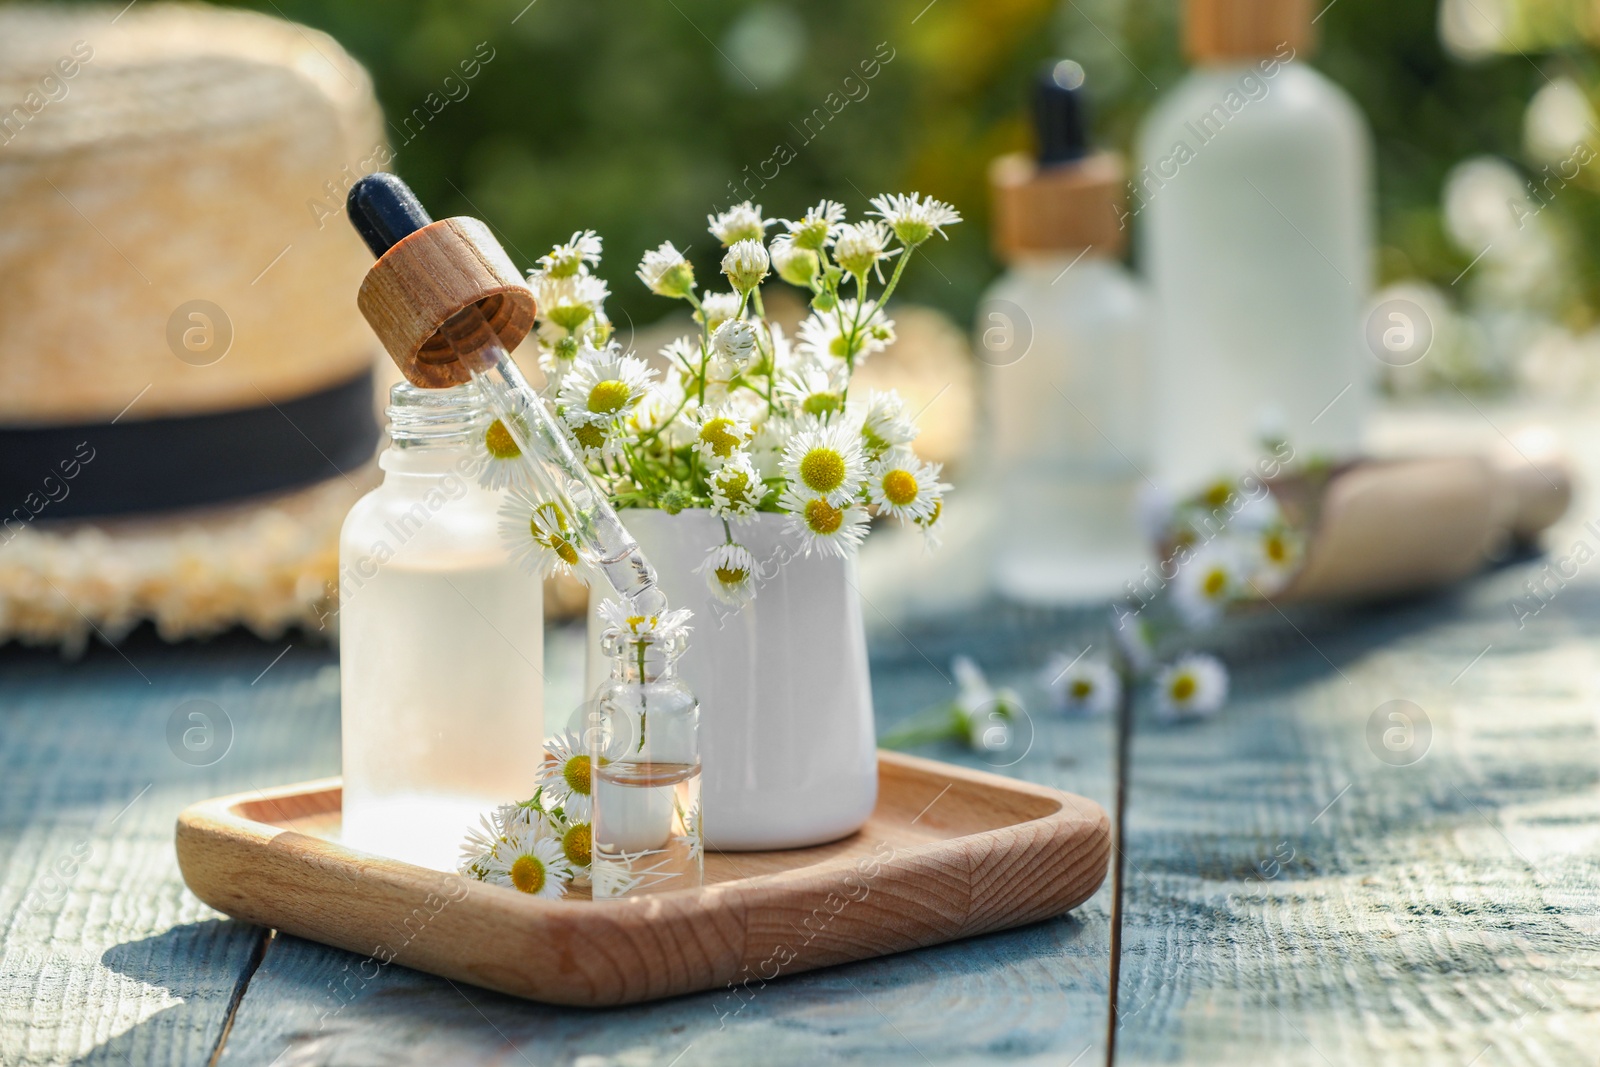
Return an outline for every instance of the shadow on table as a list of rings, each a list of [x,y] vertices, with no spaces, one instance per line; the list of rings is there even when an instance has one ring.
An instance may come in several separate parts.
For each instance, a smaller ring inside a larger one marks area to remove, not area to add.
[[[160,1011],[80,1057],[75,1064],[91,1067],[166,1062],[207,1062],[217,1044],[231,1005],[244,989],[244,978],[254,970],[267,930],[226,918],[179,925],[154,936],[114,945],[101,954],[100,963],[110,971],[143,984],[164,989],[180,1002]]]

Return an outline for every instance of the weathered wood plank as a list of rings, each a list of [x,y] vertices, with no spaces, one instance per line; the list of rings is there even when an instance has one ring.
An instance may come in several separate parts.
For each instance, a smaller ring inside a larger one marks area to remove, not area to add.
[[[1055,1064],[1103,1062],[1107,1012],[1109,889],[1067,918],[970,941],[774,981],[744,996],[722,991],[601,1013],[545,1008],[284,936],[273,941],[240,1006],[221,1064],[489,1063],[746,1064],[754,1062],[985,1063],[997,1059]],[[949,657],[960,650],[975,654],[996,679],[1030,688],[1033,670],[1056,648],[1082,649],[1073,639],[1083,621],[1004,612],[896,633],[892,628],[875,638],[874,683],[882,727],[948,694]],[[1111,807],[1111,723],[1060,718],[1038,715],[1035,743],[1009,774],[1079,792]],[[984,767],[953,747],[924,753]],[[553,676],[564,669],[559,655],[546,656]]]
[[[1297,619],[1304,636],[1278,624],[1232,645],[1236,697],[1217,720],[1181,726],[1138,719],[1129,777],[1118,1062],[1469,1064],[1591,1062],[1600,1042],[1600,753],[1594,702],[1600,657],[1600,589],[1573,585],[1523,630],[1517,628],[1508,604],[1535,565],[1525,563],[1430,601],[1338,619]],[[1427,754],[1405,766],[1404,734],[1381,735],[1401,722],[1383,718],[1369,742],[1369,716],[1395,699],[1414,701],[1432,725]]]
[[[235,989],[263,936],[260,930],[220,919],[189,894],[179,878],[171,842],[175,816],[184,806],[224,789],[244,789],[316,768],[331,772],[337,758],[337,687],[328,650],[294,647],[257,683],[251,684],[284,647],[230,639],[175,650],[138,639],[122,654],[100,646],[79,664],[13,649],[0,653],[0,917],[0,1061],[8,1065],[65,1063],[204,1064],[213,1051]],[[228,753],[209,767],[182,762],[168,745],[168,723],[178,706],[191,699],[206,699],[223,710],[235,734]]]

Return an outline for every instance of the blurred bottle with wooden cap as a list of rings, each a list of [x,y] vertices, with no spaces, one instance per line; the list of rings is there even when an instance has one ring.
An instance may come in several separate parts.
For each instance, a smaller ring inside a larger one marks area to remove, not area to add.
[[[1262,439],[1286,439],[1298,457],[1348,458],[1358,450],[1374,379],[1374,358],[1363,349],[1360,319],[1369,295],[1373,236],[1370,132],[1347,94],[1303,62],[1314,33],[1311,0],[1186,0],[1185,46],[1196,68],[1151,111],[1138,138],[1138,170],[1131,183],[1130,213],[1140,232],[1140,259],[1160,308],[1162,325],[1153,362],[1153,475],[1165,487],[1182,493],[1207,479],[1247,468],[1259,454]]]
[[[1143,543],[1134,525],[1134,500],[1147,442],[1146,401],[1147,298],[1119,260],[1125,248],[1125,168],[1119,155],[1092,149],[1082,66],[1064,58],[1043,71],[1033,90],[1037,153],[1002,156],[991,165],[994,247],[1010,268],[986,293],[977,311],[975,351],[985,366],[989,488],[1000,495],[989,548],[994,585],[1008,598],[1046,604],[1103,600],[1118,593],[1144,561]]]

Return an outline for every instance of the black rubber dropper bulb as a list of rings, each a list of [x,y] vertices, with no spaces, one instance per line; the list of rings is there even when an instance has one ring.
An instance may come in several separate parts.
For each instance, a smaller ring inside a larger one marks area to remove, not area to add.
[[[1090,153],[1092,146],[1089,124],[1089,110],[1084,86],[1084,72],[1081,65],[1071,59],[1061,59],[1046,67],[1035,83],[1033,102],[1033,114],[1038,146],[1038,163],[1045,165],[1072,162],[1081,159]]]
[[[350,221],[376,257],[381,257],[398,241],[431,223],[432,219],[407,184],[397,176],[384,172],[375,172],[356,181],[350,190],[347,199],[347,210]]]

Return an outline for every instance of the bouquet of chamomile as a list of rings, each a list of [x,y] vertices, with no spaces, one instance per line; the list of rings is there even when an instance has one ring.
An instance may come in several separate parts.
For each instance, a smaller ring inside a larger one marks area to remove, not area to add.
[[[546,382],[542,397],[616,508],[707,509],[722,519],[722,541],[709,545],[700,570],[713,593],[726,604],[743,605],[756,595],[758,563],[738,537],[739,528],[764,513],[783,515],[802,551],[846,557],[857,551],[875,515],[910,524],[937,544],[945,491],[939,466],[922,461],[911,448],[917,429],[896,392],[851,391],[855,369],[896,340],[885,308],[917,248],[961,219],[948,204],[914,194],[875,197],[869,219],[850,222],[839,204],[824,200],[795,220],[766,218],[761,207],[746,201],[708,218],[710,232],[726,250],[720,265],[728,290],[701,289],[690,261],[669,241],[643,255],[636,277],[655,294],[688,304],[694,329],[662,348],[656,366],[619,346],[604,307],[609,287],[597,274],[603,242],[592,230],[578,233],[540,259],[529,280],[538,302],[537,347]],[[503,529],[518,557],[543,574],[568,572],[580,565],[564,505],[517,481],[517,448],[503,426],[494,424],[485,435],[485,484],[509,488]],[[791,338],[766,314],[760,288],[772,275],[809,295],[809,313]]]

